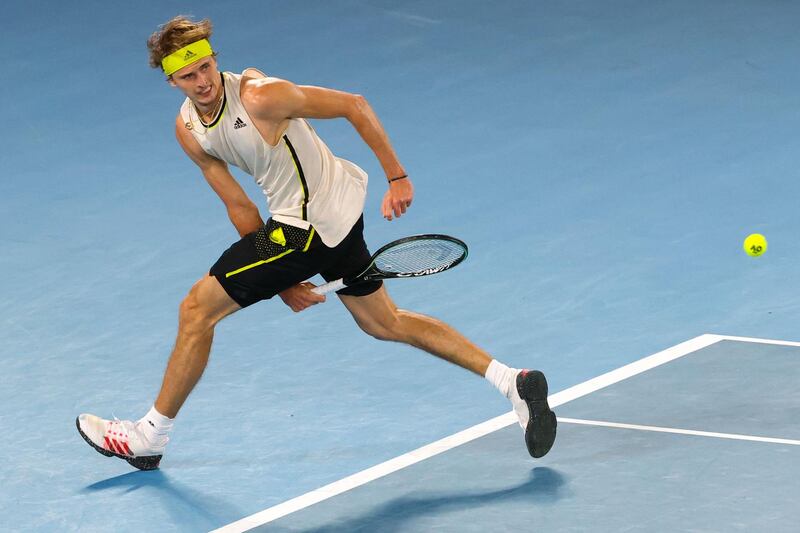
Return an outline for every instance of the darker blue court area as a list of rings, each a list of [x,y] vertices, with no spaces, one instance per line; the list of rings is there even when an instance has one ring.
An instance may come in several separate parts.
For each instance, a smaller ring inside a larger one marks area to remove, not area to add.
[[[726,432],[796,440],[795,445],[756,442],[561,423],[556,447],[543,460],[526,461],[517,426],[507,428],[264,526],[257,531],[347,532],[354,531],[677,531],[794,531],[800,515],[793,503],[800,486],[797,477],[800,449],[794,418],[800,406],[786,369],[798,367],[800,348],[725,341],[558,407],[559,416],[714,432]]]

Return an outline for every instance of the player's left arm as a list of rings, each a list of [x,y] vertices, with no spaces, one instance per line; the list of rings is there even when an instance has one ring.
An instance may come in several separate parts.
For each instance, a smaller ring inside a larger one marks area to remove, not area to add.
[[[310,86],[299,86],[285,80],[273,79],[250,80],[242,95],[243,100],[251,117],[255,120],[274,125],[279,125],[291,118],[346,118],[354,127],[365,142],[374,152],[389,180],[406,175],[405,170],[399,160],[379,119],[365,98],[360,95],[326,88]],[[390,181],[382,205],[382,214],[388,220],[401,216],[412,203],[414,191],[412,181],[408,178]]]

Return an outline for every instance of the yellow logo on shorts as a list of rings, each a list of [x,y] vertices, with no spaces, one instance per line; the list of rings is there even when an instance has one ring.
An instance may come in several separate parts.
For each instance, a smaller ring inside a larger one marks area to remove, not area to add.
[[[269,235],[269,239],[273,242],[282,246],[286,246],[286,239],[283,230],[279,227],[271,232]]]

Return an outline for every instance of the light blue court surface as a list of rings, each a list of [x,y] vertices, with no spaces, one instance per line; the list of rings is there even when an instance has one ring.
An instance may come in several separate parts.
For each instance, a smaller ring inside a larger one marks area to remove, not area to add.
[[[148,64],[144,40],[158,25],[180,12],[213,19],[221,69],[237,71],[253,65],[277,77],[364,94],[383,122],[417,189],[409,214],[391,223],[381,220],[379,206],[385,187],[378,163],[345,120],[313,124],[337,155],[356,161],[372,176],[365,213],[367,241],[373,249],[394,238],[427,231],[453,234],[470,244],[470,258],[451,273],[388,285],[397,305],[442,318],[510,366],[542,368],[555,394],[705,332],[797,341],[798,196],[800,4],[780,0],[634,1],[417,1],[67,2],[10,0],[3,5],[0,36],[4,125],[0,133],[0,457],[0,529],[22,531],[204,531],[219,528],[503,414],[509,406],[485,381],[412,349],[365,338],[335,299],[295,316],[278,300],[257,305],[221,323],[206,375],[181,412],[160,472],[140,473],[92,451],[78,436],[73,421],[80,412],[137,419],[152,405],[175,336],[178,302],[237,236],[221,204],[174,141],[173,124],[181,99]],[[562,422],[556,449],[540,462],[527,458],[518,428],[508,427],[266,526],[305,529],[384,524],[396,531],[479,527],[481,517],[502,529],[532,517],[546,529],[780,530],[798,519],[786,495],[798,494],[796,446]],[[562,405],[560,417],[797,440],[798,407],[789,390],[797,363],[795,348],[725,342]],[[770,251],[756,260],[743,254],[741,240],[753,231],[767,235]],[[251,179],[241,175],[243,185],[267,212]],[[474,464],[474,477],[465,477],[463,463]],[[527,516],[505,511],[525,507]]]

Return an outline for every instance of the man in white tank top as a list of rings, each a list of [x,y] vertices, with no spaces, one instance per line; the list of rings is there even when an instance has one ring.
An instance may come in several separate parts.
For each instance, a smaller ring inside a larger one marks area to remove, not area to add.
[[[355,275],[369,263],[369,253],[364,242],[362,210],[366,191],[367,174],[354,164],[335,157],[306,120],[346,118],[377,157],[388,184],[380,209],[386,221],[404,215],[413,202],[414,189],[378,118],[362,96],[320,87],[301,86],[248,69],[240,75],[220,72],[210,44],[211,22],[177,17],[162,26],[148,41],[152,66],[162,68],[170,84],[186,96],[175,123],[177,141],[225,205],[231,222],[243,239],[233,244],[192,288],[180,306],[179,330],[158,397],[149,412],[137,421],[104,419],[84,413],[75,420],[81,437],[101,454],[123,458],[138,469],[157,469],[176,415],[203,373],[208,361],[215,325],[226,316],[277,293],[294,312],[325,301],[325,297],[312,292],[313,284],[303,281],[319,273],[328,280]],[[412,345],[486,378],[510,400],[524,431],[528,452],[536,458],[548,453],[556,437],[556,417],[547,404],[547,381],[541,372],[508,368],[442,321],[397,308],[380,282],[345,288],[336,293],[362,330],[373,337]],[[230,163],[251,174],[267,196],[271,216],[266,222],[227,168]]]

